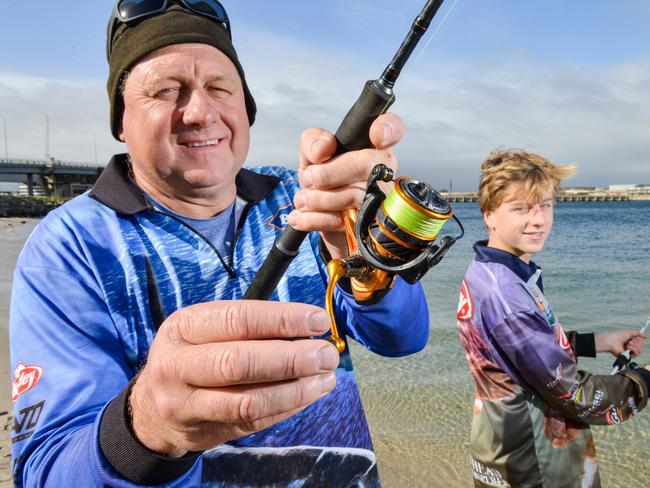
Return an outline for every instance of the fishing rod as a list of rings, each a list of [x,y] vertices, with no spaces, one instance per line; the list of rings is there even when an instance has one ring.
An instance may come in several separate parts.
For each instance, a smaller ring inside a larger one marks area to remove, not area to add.
[[[426,4],[411,26],[409,31],[395,55],[378,79],[367,81],[359,97],[348,112],[335,134],[337,142],[336,154],[371,147],[369,132],[372,122],[389,108],[395,100],[394,85],[409,57],[429,26],[444,0],[428,0]],[[288,224],[284,231],[276,240],[270,252],[252,281],[243,298],[265,300],[270,297],[292,260],[297,256],[300,246],[309,232],[296,230]]]
[[[613,364],[613,368],[611,374],[613,375],[617,373],[625,368],[630,364],[631,356],[631,350],[627,349],[620,354],[619,354],[617,358]],[[644,325],[639,331],[643,334],[650,324],[650,316]]]

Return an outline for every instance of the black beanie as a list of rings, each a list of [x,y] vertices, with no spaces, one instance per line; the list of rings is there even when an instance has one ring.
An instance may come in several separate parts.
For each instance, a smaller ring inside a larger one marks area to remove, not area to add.
[[[247,113],[250,126],[254,123],[256,112],[256,105],[247,85],[243,69],[240,64],[234,47],[224,26],[214,20],[194,14],[177,6],[173,6],[163,13],[146,19],[134,25],[121,24],[117,29],[113,38],[109,60],[109,73],[107,87],[110,106],[110,127],[113,135],[117,140],[124,109],[124,105],[120,87],[123,77],[140,59],[163,47],[175,44],[192,43],[208,44],[215,47],[229,58],[237,69],[243,85]]]

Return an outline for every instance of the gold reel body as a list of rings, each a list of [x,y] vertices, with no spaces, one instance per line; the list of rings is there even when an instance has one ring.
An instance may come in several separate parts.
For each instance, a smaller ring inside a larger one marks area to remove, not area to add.
[[[452,209],[446,200],[428,184],[405,177],[398,178],[389,194],[385,195],[377,185],[377,180],[392,181],[392,171],[383,165],[376,165],[369,179],[367,193],[360,211],[348,208],[343,214],[350,257],[331,260],[327,267],[329,279],[326,295],[326,308],[331,320],[332,341],[340,352],[344,351],[345,343],[339,336],[333,309],[333,297],[336,284],[343,278],[350,278],[354,297],[359,303],[370,302],[380,293],[389,290],[398,274],[403,275],[407,281],[413,283],[422,277],[426,270],[414,274],[411,268],[423,266],[425,254],[430,253],[432,248],[440,249],[433,244],[443,226],[453,215]]]

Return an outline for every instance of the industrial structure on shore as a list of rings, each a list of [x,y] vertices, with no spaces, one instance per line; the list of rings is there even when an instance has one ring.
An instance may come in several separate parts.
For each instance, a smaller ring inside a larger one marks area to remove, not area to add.
[[[57,199],[67,199],[85,192],[92,186],[105,167],[90,163],[64,162],[51,158],[47,160],[0,159],[0,183],[14,182],[14,189],[10,191],[0,191],[2,193],[22,194],[26,196],[45,196]],[[558,201],[577,201],[581,202],[596,201],[621,201],[650,200],[650,184],[611,185],[607,188],[583,187],[570,187],[561,189]],[[441,190],[442,195],[452,202],[478,202],[478,194],[474,192],[450,192],[446,190]]]
[[[574,187],[562,188],[558,196],[557,200],[561,202],[583,202],[606,201],[612,202],[619,201],[630,201],[645,200],[650,201],[650,184],[645,185],[611,185],[607,188],[586,187]],[[450,193],[444,190],[440,193],[451,202],[478,202],[478,192],[454,192]]]
[[[0,159],[0,182],[14,183],[15,191],[4,191],[4,193],[17,193],[29,196],[45,196],[60,199],[70,198],[83,193],[92,186],[105,167],[96,164],[67,162],[60,161],[52,158],[48,160],[7,159]]]

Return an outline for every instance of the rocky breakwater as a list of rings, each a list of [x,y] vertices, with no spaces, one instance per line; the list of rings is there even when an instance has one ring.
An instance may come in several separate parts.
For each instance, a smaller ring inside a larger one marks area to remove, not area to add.
[[[43,217],[50,211],[65,202],[39,197],[23,197],[8,195],[0,195],[0,217]]]

